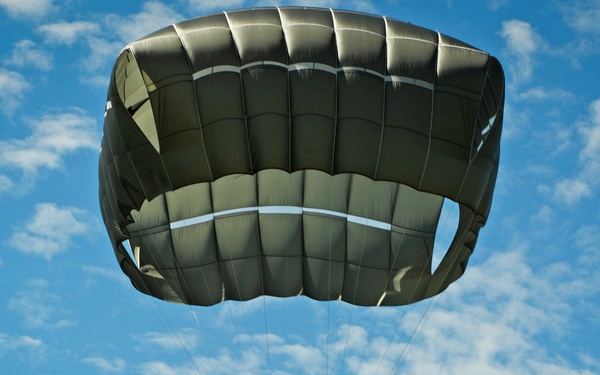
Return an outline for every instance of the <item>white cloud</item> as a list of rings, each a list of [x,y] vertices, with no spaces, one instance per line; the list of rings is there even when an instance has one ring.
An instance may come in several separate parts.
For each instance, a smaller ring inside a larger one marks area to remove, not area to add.
[[[100,357],[88,357],[81,360],[85,363],[91,364],[95,366],[101,370],[109,372],[120,372],[124,371],[126,367],[126,363],[123,359],[119,358],[114,358],[110,360]]]
[[[37,30],[43,34],[46,42],[72,46],[76,41],[89,39],[90,36],[98,34],[101,29],[99,24],[87,21],[80,21],[70,22],[63,21],[54,23],[42,25]]]
[[[39,18],[44,16],[54,9],[53,0],[29,0],[25,1],[21,0],[0,0],[0,6],[7,12],[10,17],[28,17]]]
[[[0,348],[6,349],[6,348],[14,350],[21,347],[39,347],[43,345],[42,339],[35,339],[29,336],[14,335],[0,334]]]
[[[365,12],[378,13],[378,10],[371,0],[312,0],[285,1],[271,0],[260,0],[252,5],[259,7],[266,6],[305,6],[310,7],[333,8],[337,8],[360,11]]]
[[[2,174],[0,174],[0,193],[12,190],[13,189],[15,185],[13,181],[7,176]]]
[[[570,205],[576,204],[584,198],[590,197],[594,194],[596,186],[600,185],[600,98],[591,103],[589,118],[579,128],[580,134],[582,138],[582,146],[579,155],[579,160],[581,167],[576,177],[563,179],[558,182],[555,187],[554,197],[559,200],[563,201]]]
[[[509,2],[509,0],[488,0],[488,5],[491,10],[495,11],[502,7],[507,5]]]
[[[11,361],[17,358],[22,361],[31,364],[39,363],[45,359],[47,346],[44,344],[43,340],[25,335],[17,335],[4,333],[0,333],[0,358],[6,355],[10,357]]]
[[[202,12],[211,10],[215,10],[230,9],[236,7],[241,7],[245,4],[245,0],[188,0],[190,7],[198,11]]]
[[[568,4],[563,7],[567,21],[571,27],[583,33],[591,33],[600,34],[600,24],[598,21],[600,18],[600,2],[596,0],[588,0],[586,1],[576,1],[568,2]]]
[[[184,18],[170,7],[158,1],[150,1],[143,4],[141,12],[126,17],[122,17],[116,14],[112,14],[106,17],[104,21],[106,27],[119,36],[121,41],[125,43],[131,42],[159,29],[170,25]]]
[[[533,87],[529,89],[516,95],[518,99],[526,100],[545,101],[572,101],[575,99],[575,95],[568,91],[559,88],[555,88],[549,89],[541,87]]]
[[[149,332],[137,338],[141,343],[160,347],[161,349],[181,351],[184,347],[186,351],[195,351],[199,344],[199,340],[198,333],[193,330],[188,328],[175,332],[164,333],[156,332]]]
[[[516,80],[521,81],[528,80],[532,74],[534,65],[533,58],[534,54],[538,51],[543,44],[543,40],[541,38],[528,22],[517,20],[511,20],[502,22],[502,29],[500,34],[506,41],[508,53],[516,58],[515,62],[509,65],[511,71]]]
[[[22,40],[15,44],[12,53],[11,58],[5,61],[7,64],[21,67],[28,66],[32,66],[41,70],[50,70],[53,66],[53,56],[48,52],[43,50],[37,49],[34,42],[26,39],[27,40]]]
[[[29,90],[31,86],[21,74],[6,69],[0,68],[0,85],[3,89],[0,92],[0,111],[7,115],[12,115],[21,104],[21,103],[24,98],[25,92]]]
[[[60,207],[52,203],[42,203],[36,205],[34,215],[23,228],[16,230],[11,237],[10,242],[12,246],[23,252],[43,257],[49,261],[56,255],[67,251],[73,244],[73,237],[84,235],[90,231],[91,225],[91,214],[84,210],[73,207]]]
[[[28,281],[27,285],[29,288],[15,293],[15,296],[8,299],[7,307],[11,310],[15,311],[23,320],[25,327],[32,329],[37,329],[41,328],[50,329],[57,329],[75,326],[76,322],[65,319],[58,319],[54,316],[63,312],[55,308],[55,304],[60,303],[61,299],[59,295],[51,293],[47,291],[49,285],[47,281],[42,279],[34,279]]]
[[[590,125],[582,127],[581,132],[584,138],[585,142],[581,155],[582,159],[593,159],[598,160],[600,157],[600,99],[596,99],[590,106]]]
[[[535,247],[528,244],[526,239],[516,238],[504,248],[498,250],[482,263],[470,266],[466,275],[440,296],[409,307],[370,309],[354,308],[353,324],[338,309],[346,310],[347,305],[334,306],[330,324],[338,325],[328,337],[324,333],[313,341],[307,336],[288,334],[284,336],[269,333],[271,368],[267,359],[265,334],[240,334],[230,343],[233,349],[212,357],[212,362],[205,356],[194,356],[192,365],[158,362],[142,364],[145,373],[173,374],[203,373],[242,374],[239,358],[245,358],[248,373],[308,374],[341,373],[342,365],[347,374],[445,374],[449,375],[508,374],[565,374],[592,375],[597,367],[586,352],[560,345],[579,323],[573,320],[574,314],[588,314],[589,310],[580,308],[594,302],[588,297],[598,292],[595,273],[598,263],[590,263],[591,253],[583,256],[576,271],[571,263],[556,262],[541,266],[530,266],[545,245],[532,239]],[[597,225],[582,229],[572,236],[580,241],[564,238],[565,242],[576,245],[570,250],[576,254],[579,248],[595,246],[596,261],[600,259]],[[308,329],[323,333],[329,317],[318,318],[312,309],[305,316]],[[544,221],[555,221],[546,206],[536,215]],[[326,304],[315,303],[319,309],[327,309]]]
[[[28,174],[35,174],[39,168],[56,169],[62,167],[64,157],[68,154],[83,149],[97,149],[99,144],[95,133],[96,121],[79,110],[75,110],[65,113],[45,115],[38,119],[29,119],[27,122],[33,132],[24,139],[10,139],[0,140],[0,167],[19,169]]]
[[[579,179],[562,179],[557,183],[555,187],[554,198],[560,201],[564,202],[568,205],[572,205],[578,202],[583,198],[589,197],[592,195],[592,191],[588,183]]]
[[[87,42],[90,52],[82,59],[82,67],[88,72],[81,80],[92,79],[89,72],[93,72],[106,66],[106,64],[110,62],[110,64],[114,63],[120,51],[124,46],[126,42],[118,41],[112,41],[98,37],[90,37]],[[106,86],[108,82],[105,77],[104,85]]]

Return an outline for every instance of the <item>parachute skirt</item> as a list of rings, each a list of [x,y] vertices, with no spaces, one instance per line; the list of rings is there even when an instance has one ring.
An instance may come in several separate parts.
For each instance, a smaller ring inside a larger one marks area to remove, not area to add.
[[[118,57],[109,86],[99,170],[101,211],[120,266],[138,290],[168,301],[209,306],[228,299],[247,300],[263,295],[286,297],[302,294],[317,300],[341,300],[358,305],[404,305],[438,294],[463,274],[480,230],[488,217],[497,173],[504,98],[504,76],[499,62],[488,54],[442,34],[388,18],[328,9],[281,7],[226,12],[174,24],[128,45]],[[444,198],[458,203],[461,218],[453,241],[436,271],[431,269],[434,239]],[[131,254],[123,246],[129,240]]]

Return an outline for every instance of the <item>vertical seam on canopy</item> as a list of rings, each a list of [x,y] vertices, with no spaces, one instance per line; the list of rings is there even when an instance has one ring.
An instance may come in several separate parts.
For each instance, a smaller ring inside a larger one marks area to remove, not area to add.
[[[223,11],[227,22],[233,46],[235,50],[236,56],[238,63],[239,68],[240,66],[239,73],[241,96],[242,108],[244,119],[248,157],[250,171],[254,174],[254,164],[252,158],[252,151],[250,145],[248,120],[247,115],[245,95],[243,80],[241,59],[238,47],[232,31],[232,26],[227,11]]]
[[[185,44],[177,27],[177,24],[173,24],[173,28],[178,36],[184,52],[186,57],[187,62],[190,74],[192,78],[192,88],[194,95],[194,99],[195,105],[198,124],[201,137],[204,157],[206,158],[207,167],[212,180],[214,180],[214,177],[206,149],[206,144],[204,136],[200,114],[200,110],[198,102],[198,95],[196,87],[196,83],[193,77],[193,69],[190,56],[188,52],[188,49]]]
[[[288,106],[288,173],[292,173],[292,105],[290,75],[291,71],[289,67],[290,67],[290,61],[289,57],[287,40],[286,35],[284,31],[283,24],[283,18],[280,7],[276,7],[280,20],[281,29],[283,44],[284,42],[286,60],[287,70],[287,84]]]
[[[435,99],[436,89],[437,75],[438,67],[440,63],[440,47],[441,37],[439,32],[437,32],[437,46],[436,57],[434,66],[432,91],[431,110],[429,132],[427,152],[420,181],[417,190],[421,190],[421,186],[423,182],[428,164],[429,156],[431,149],[432,135],[433,125],[435,110]]]
[[[381,126],[381,130],[379,147],[377,160],[373,176],[373,181],[377,178],[379,163],[381,158],[382,148],[384,136],[385,127],[386,111],[386,97],[387,89],[386,84],[386,80],[384,77],[383,81],[383,92],[382,105]],[[382,17],[384,21],[385,27],[385,43],[384,66],[384,76],[388,74],[387,68],[388,50],[388,26],[387,17]]]
[[[333,32],[336,64],[335,85],[335,97],[334,120],[334,125],[332,141],[331,168],[330,174],[333,175],[335,172],[335,159],[336,143],[338,123],[339,96],[339,75],[341,70],[339,68],[338,43],[338,40],[336,32],[335,11],[330,8],[329,11],[330,11],[333,27]]]

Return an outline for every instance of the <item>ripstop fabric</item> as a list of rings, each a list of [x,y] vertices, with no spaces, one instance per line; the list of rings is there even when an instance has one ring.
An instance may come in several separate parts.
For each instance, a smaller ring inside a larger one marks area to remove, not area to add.
[[[225,12],[181,22],[158,31],[126,46],[116,61],[109,87],[99,168],[101,210],[115,253],[123,271],[138,290],[164,300],[209,306],[227,299],[246,300],[262,295],[291,296],[303,294],[317,300],[340,299],[358,305],[405,305],[437,294],[462,275],[490,209],[498,167],[504,96],[504,78],[500,62],[490,55],[451,37],[394,19],[353,12],[325,9],[282,7]],[[454,240],[436,271],[431,269],[434,239],[444,198],[459,203],[460,219]],[[131,255],[123,244],[129,240]]]

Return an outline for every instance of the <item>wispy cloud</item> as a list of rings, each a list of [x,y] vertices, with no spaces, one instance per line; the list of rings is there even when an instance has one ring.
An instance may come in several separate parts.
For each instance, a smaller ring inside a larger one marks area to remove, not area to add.
[[[25,335],[18,335],[3,333],[0,332],[0,358],[6,355],[10,356],[11,360],[17,358],[22,361],[34,364],[43,361],[46,355],[47,347],[41,339]]]
[[[581,150],[579,154],[579,162],[580,168],[576,176],[564,178],[557,183],[555,187],[554,197],[565,202],[570,206],[579,202],[584,198],[594,196],[595,188],[600,185],[600,99],[596,99],[589,107],[589,115],[588,119],[579,125],[579,132],[581,136]]]
[[[3,89],[0,92],[0,111],[7,115],[13,115],[24,99],[25,93],[32,87],[21,74],[0,67],[0,85]]]
[[[543,39],[534,29],[531,24],[520,20],[513,19],[503,22],[500,34],[506,41],[506,50],[508,54],[515,58],[514,63],[509,64],[509,68],[515,80],[518,82],[529,80],[531,76],[535,65],[534,60],[534,56],[540,49],[544,43]]]
[[[241,7],[245,4],[246,0],[188,0],[188,3],[191,8],[197,11],[203,12],[207,11],[216,10],[229,9],[234,8]]]
[[[566,19],[569,25],[580,32],[585,33],[600,34],[600,24],[598,21],[600,18],[600,3],[596,0],[581,0],[577,1],[572,1],[565,4],[562,8]]]
[[[142,344],[156,346],[160,347],[162,349],[177,351],[181,351],[185,348],[186,351],[195,351],[199,344],[199,340],[198,333],[194,330],[190,328],[187,328],[174,332],[163,333],[159,332],[149,332],[137,338]]]
[[[16,230],[10,238],[10,244],[22,252],[42,257],[50,261],[55,256],[66,251],[73,246],[73,237],[80,236],[87,234],[92,227],[92,218],[90,213],[84,210],[73,207],[60,207],[52,203],[42,203],[36,205],[34,214],[26,224],[21,228]]]
[[[116,373],[121,372],[125,370],[127,366],[125,360],[118,358],[108,359],[100,357],[88,357],[81,360],[85,363],[91,364],[103,371]]]
[[[104,20],[105,27],[109,28],[112,32],[118,36],[121,41],[128,43],[138,39],[156,30],[170,25],[185,18],[168,6],[158,1],[150,1],[143,4],[141,12],[124,17],[117,14],[110,14]]]
[[[37,48],[36,44],[31,40],[25,39],[16,43],[13,48],[11,57],[5,61],[7,64],[20,67],[29,66],[45,71],[50,70],[53,66],[53,56],[47,51]]]
[[[488,0],[488,7],[493,11],[495,11],[499,9],[504,6],[508,5],[509,1],[510,0]]]
[[[82,149],[97,149],[99,143],[96,132],[96,121],[81,110],[74,109],[68,112],[44,115],[39,118],[29,118],[24,121],[31,130],[30,134],[23,139],[9,138],[0,141],[0,168],[7,170],[17,170],[29,178],[35,178],[39,169],[57,169],[62,167],[66,156]],[[13,183],[5,171],[4,179],[0,178],[0,186],[4,185],[5,189]]]
[[[10,17],[40,18],[46,15],[55,8],[53,4],[53,0],[30,0],[26,1],[16,0],[0,0],[0,7],[3,8]]]
[[[521,100],[542,101],[542,100],[549,101],[553,101],[557,102],[562,101],[573,102],[576,96],[571,92],[558,88],[549,89],[537,86],[528,89],[523,92],[517,93],[516,98]]]
[[[379,320],[373,320],[375,309],[354,310],[354,319],[357,323],[340,324],[328,337],[322,336],[310,344],[307,336],[239,333],[232,338],[230,351],[224,350],[216,355],[197,355],[179,364],[158,361],[141,364],[140,371],[162,374],[186,374],[198,371],[207,374],[239,374],[245,365],[248,373],[267,373],[271,371],[267,357],[279,365],[276,373],[283,374],[340,372],[342,368],[349,374],[469,374],[563,374],[592,375],[596,366],[587,353],[570,353],[576,360],[564,361],[557,346],[539,346],[540,336],[546,342],[560,342],[573,328],[570,316],[577,312],[577,301],[594,293],[595,286],[589,284],[589,271],[594,271],[597,263],[591,263],[577,273],[569,272],[569,264],[559,262],[551,263],[539,269],[532,268],[528,255],[534,248],[525,241],[516,237],[506,251],[499,250],[482,263],[470,267],[467,275],[434,300],[405,308],[381,308]],[[145,342],[164,349],[173,347],[169,335],[154,333],[145,337]],[[598,240],[597,228],[589,228],[576,236],[585,238],[578,246],[584,247]],[[324,322],[310,312],[310,330],[324,330]],[[266,351],[267,336],[271,348]],[[545,216],[546,208],[538,213]],[[170,334],[177,338],[177,330]],[[552,222],[553,217],[543,217]]]
[[[100,24],[87,21],[75,21],[73,22],[61,21],[58,22],[47,24],[38,27],[37,31],[43,34],[47,43],[62,44],[70,46],[79,41],[84,40],[88,40],[90,36],[98,34],[101,30]]]
[[[24,326],[31,329],[57,329],[69,327],[76,325],[75,321],[55,317],[63,312],[54,306],[61,302],[61,297],[48,291],[49,283],[43,279],[32,279],[27,282],[28,289],[17,291],[14,296],[8,299],[7,307],[14,311],[22,317]]]

